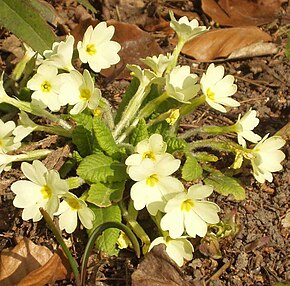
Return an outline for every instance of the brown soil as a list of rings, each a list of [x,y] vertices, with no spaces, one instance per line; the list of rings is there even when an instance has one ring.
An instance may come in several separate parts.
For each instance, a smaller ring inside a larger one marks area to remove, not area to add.
[[[273,183],[257,184],[249,172],[240,174],[239,178],[246,190],[246,200],[238,202],[229,197],[216,195],[214,199],[223,211],[230,210],[237,210],[237,219],[240,224],[240,230],[235,238],[226,238],[220,241],[220,247],[222,254],[222,258],[218,259],[207,257],[196,251],[193,260],[185,265],[182,269],[187,281],[194,285],[220,286],[225,285],[274,285],[278,282],[290,282],[290,257],[289,228],[283,228],[281,221],[290,207],[289,199],[290,195],[289,186],[289,162],[284,161],[284,170],[274,175]],[[237,100],[242,103],[240,108],[223,115],[206,107],[198,109],[194,115],[186,118],[181,126],[181,132],[189,128],[209,124],[227,124],[235,121],[239,113],[245,113],[250,107],[257,110],[260,123],[256,131],[262,136],[268,133],[272,135],[286,125],[289,119],[289,87],[290,77],[289,70],[290,64],[283,54],[287,39],[285,35],[279,36],[279,31],[288,26],[278,18],[275,23],[262,26],[264,30],[271,34],[276,42],[280,43],[279,52],[274,55],[222,62],[228,73],[236,76],[238,87]],[[13,182],[24,177],[16,163],[11,171],[2,173],[0,183],[0,250],[15,246],[19,237],[26,236],[36,243],[55,249],[56,241],[44,222],[35,223],[21,221],[21,210],[14,208],[12,204],[13,195],[9,188]],[[123,1],[125,6],[119,5],[116,11],[116,1],[92,1],[100,13],[100,19],[114,18],[126,22],[135,23],[141,26],[152,16],[152,9],[157,7],[159,12],[171,8],[187,11],[192,11],[193,7],[205,23],[209,20],[198,6],[193,6],[191,1],[147,1],[137,0],[134,6],[132,1]],[[88,285],[131,285],[131,280],[130,276],[137,267],[140,261],[129,251],[122,251],[119,257],[108,257],[98,254],[93,255],[90,260],[88,280]],[[104,93],[114,106],[118,105],[120,96],[128,84],[126,80],[113,81],[103,87]],[[82,11],[80,7],[71,1],[50,1],[65,20],[73,26],[73,11]],[[84,248],[85,234],[78,230],[73,236],[64,235],[74,243],[76,259],[80,259]],[[2,67],[10,69],[11,54],[7,52],[0,52]],[[164,51],[172,48],[163,34],[154,33]],[[201,74],[208,64],[202,63],[192,70]],[[183,56],[180,61],[184,64],[191,64],[196,61]],[[59,139],[51,146],[63,146],[63,141]],[[70,281],[62,281],[55,285],[70,285]],[[283,151],[289,156],[288,146],[284,146]],[[63,34],[63,30],[60,25],[57,29],[59,34]],[[288,10],[285,3],[283,12]],[[7,37],[7,33],[2,34],[2,38]],[[39,138],[32,138],[32,141],[38,141]],[[40,138],[44,138],[44,134],[39,134]]]

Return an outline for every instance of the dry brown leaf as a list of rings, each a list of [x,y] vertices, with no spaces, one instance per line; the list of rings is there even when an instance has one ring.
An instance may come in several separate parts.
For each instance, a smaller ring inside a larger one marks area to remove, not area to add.
[[[202,0],[202,7],[203,11],[217,23],[221,25],[228,26],[250,26],[252,25],[257,26],[265,24],[270,23],[276,19],[281,6],[281,0],[260,0],[256,1],[250,0],[217,0],[219,1],[211,0]]]
[[[70,268],[69,263],[66,257],[60,249],[59,251],[53,254],[53,255],[46,264],[31,272],[25,277],[21,280],[18,286],[39,286],[49,284],[54,285],[56,281],[65,279],[68,277],[68,273]]]
[[[132,275],[132,286],[150,286],[154,285],[165,286],[183,286],[196,285],[185,280],[184,275],[181,270],[174,261],[170,259],[170,258],[165,251],[164,245],[157,245],[146,255],[143,261],[139,264],[138,268]]]
[[[275,54],[278,52],[278,48],[276,44],[272,43],[264,42],[257,42],[259,43],[255,43],[234,51],[229,55],[227,59],[231,59],[246,58],[260,56]]]
[[[184,48],[182,49],[182,53],[192,57],[200,61],[209,61],[217,58],[221,58],[229,56],[232,52],[246,46],[259,42],[264,41],[271,41],[271,36],[256,27],[250,26],[248,27],[241,27],[220,29],[216,30],[212,30],[201,35],[197,37],[185,44]]]
[[[105,70],[101,70],[101,74],[107,76],[111,76],[115,73],[117,79],[122,79],[131,77],[129,71],[125,68],[127,64],[135,64],[144,67],[144,64],[140,60],[140,58],[145,58],[148,56],[158,55],[162,53],[162,50],[155,40],[153,36],[146,32],[142,30],[136,25],[120,22],[113,20],[107,21],[108,25],[113,25],[115,28],[115,32],[113,40],[121,44],[122,48],[119,53],[121,60],[117,65]]]
[[[47,247],[43,246],[39,246],[35,244],[27,238],[23,238],[13,249],[6,249],[1,252],[0,259],[0,286],[7,286],[16,285],[29,273],[43,265],[52,257],[52,253]]]

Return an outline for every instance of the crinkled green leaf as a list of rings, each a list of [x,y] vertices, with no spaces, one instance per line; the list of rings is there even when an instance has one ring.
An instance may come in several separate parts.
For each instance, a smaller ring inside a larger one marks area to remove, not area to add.
[[[122,198],[123,193],[125,186],[125,182],[123,181],[124,182],[106,183],[108,184],[98,183],[92,184],[88,192],[88,196],[87,201],[97,206],[102,207],[106,207],[110,206],[114,202],[119,202]]]
[[[83,126],[79,125],[74,128],[72,135],[72,141],[76,146],[79,153],[82,157],[85,157],[91,154],[92,154],[96,147],[96,144],[95,139],[91,131],[87,129]]]
[[[80,164],[77,170],[77,174],[82,178],[87,181],[91,183],[96,183],[101,182],[105,183],[110,182],[120,182],[125,180],[126,176],[126,167],[124,164],[114,160],[112,158],[100,153],[96,154],[90,155],[83,159]]]
[[[119,153],[119,149],[114,139],[110,130],[102,120],[101,118],[97,117],[96,116],[93,120],[93,128],[95,136],[96,139],[101,148],[104,152],[110,156],[112,156],[118,153]]]
[[[51,49],[52,45],[56,40],[56,37],[52,30],[49,26],[41,17],[35,8],[34,9],[29,1],[11,0],[0,0],[0,24],[13,33],[21,39],[36,51],[42,53],[44,50]]]
[[[118,108],[118,110],[115,118],[115,122],[116,124],[120,121],[122,114],[132,98],[138,89],[139,85],[139,81],[137,78],[133,78],[125,93],[122,97],[122,100]]]
[[[92,131],[93,127],[93,119],[91,114],[85,111],[81,113],[76,115],[71,115],[71,118],[78,124],[76,125],[81,125],[85,127],[87,129],[91,131]]]
[[[134,146],[135,146],[141,141],[147,138],[148,138],[148,133],[147,129],[146,122],[144,119],[140,119],[136,127],[133,131],[130,137],[130,143]]]
[[[202,167],[201,167],[196,158],[194,158],[192,154],[186,154],[186,160],[182,169],[182,178],[187,181],[193,181],[198,179],[201,178],[203,171]]]
[[[175,151],[184,149],[185,146],[186,148],[186,143],[183,139],[179,139],[175,137],[172,137],[166,136],[165,139],[164,139],[167,144],[167,152],[171,153]]]
[[[93,228],[88,231],[89,235],[92,233],[95,228],[102,224],[106,222],[114,221],[117,222],[121,222],[121,213],[120,209],[117,205],[113,205],[109,207],[103,208],[98,207],[93,205],[90,205],[90,207],[94,213],[95,215],[95,219],[93,223]],[[103,251],[109,255],[116,255],[118,254],[118,250],[116,246],[117,240],[119,236],[120,230],[111,228],[106,230],[105,230],[101,236],[99,236],[96,242],[96,246],[99,250]]]
[[[204,180],[205,184],[213,187],[215,191],[225,196],[232,194],[236,200],[244,200],[245,198],[245,189],[239,184],[237,180],[231,177],[226,176],[220,172],[216,171],[212,173]]]

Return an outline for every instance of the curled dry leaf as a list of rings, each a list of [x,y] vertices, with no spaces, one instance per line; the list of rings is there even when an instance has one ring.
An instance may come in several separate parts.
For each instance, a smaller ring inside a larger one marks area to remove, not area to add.
[[[5,249],[1,252],[0,259],[0,286],[6,286],[17,285],[27,274],[31,272],[45,264],[52,256],[52,254],[50,250],[44,246],[39,246],[35,244],[27,238],[23,238],[13,249]]]
[[[170,258],[165,251],[164,245],[157,245],[146,255],[143,261],[139,264],[138,268],[132,275],[132,286],[149,286],[153,285],[166,286],[177,286],[181,285],[185,286],[194,285],[188,281],[186,281],[184,275],[181,270],[174,261],[170,259]]]
[[[229,56],[232,52],[257,42],[264,42],[271,41],[271,36],[257,28],[258,27],[249,26],[247,27],[226,28],[224,29],[212,30],[201,35],[197,37],[185,44],[184,48],[182,49],[182,53],[192,57],[200,61],[209,61],[217,58],[221,58]]]
[[[136,25],[120,22],[113,20],[107,21],[108,25],[113,25],[115,28],[115,32],[113,40],[118,42],[123,47],[119,53],[121,60],[117,65],[105,70],[102,70],[100,73],[106,76],[112,76],[115,78],[120,79],[129,78],[131,73],[125,68],[127,64],[135,64],[144,67],[144,64],[140,60],[140,58],[145,58],[148,56],[158,55],[162,53],[162,50],[155,40],[153,36],[146,32],[142,30]]]
[[[68,275],[68,271],[70,268],[69,263],[66,257],[62,251],[58,249],[58,252],[54,253],[52,257],[48,260],[46,264],[31,272],[25,277],[21,280],[18,286],[38,286],[50,284],[50,285],[54,285],[56,281],[66,279]]]
[[[246,0],[217,0],[219,1],[211,0],[202,0],[202,7],[203,11],[217,23],[221,25],[228,26],[248,26],[252,25],[257,26],[265,24],[270,23],[276,19],[280,9],[282,1],[278,0],[260,0],[256,1]]]
[[[22,286],[41,286],[50,283],[54,284],[58,280],[64,280],[68,275],[69,264],[67,259],[60,250],[54,254],[46,247],[37,245],[27,238],[23,238],[13,249],[5,249],[1,252],[0,259],[0,286],[7,286],[15,285]]]

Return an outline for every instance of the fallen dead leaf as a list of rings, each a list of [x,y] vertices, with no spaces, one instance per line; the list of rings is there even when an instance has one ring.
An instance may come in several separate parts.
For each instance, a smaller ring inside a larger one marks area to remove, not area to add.
[[[217,0],[219,1],[211,0],[202,0],[202,7],[203,11],[217,23],[221,25],[228,26],[257,26],[273,22],[277,18],[282,2],[279,0],[259,0],[255,1],[251,0]]]
[[[165,251],[165,247],[162,245],[157,245],[146,255],[143,261],[139,264],[138,268],[132,275],[132,286],[149,286],[153,285],[164,286],[184,286],[195,285],[185,279],[184,275],[181,270],[174,261],[170,259],[170,258]]]
[[[119,53],[121,60],[117,65],[105,70],[101,70],[101,74],[105,76],[112,76],[117,79],[125,79],[130,78],[130,72],[125,68],[127,64],[135,64],[144,67],[144,64],[140,60],[140,58],[145,58],[148,56],[158,55],[162,53],[162,50],[155,40],[153,36],[146,32],[142,30],[136,25],[120,22],[113,20],[107,21],[108,25],[113,25],[115,28],[115,32],[113,40],[118,42],[123,47]],[[113,76],[115,72],[116,77]]]
[[[278,52],[278,48],[276,44],[272,43],[264,42],[257,42],[259,43],[255,43],[234,51],[226,58],[229,59],[248,58],[252,57],[268,55],[275,54]]]
[[[194,58],[200,61],[209,61],[218,58],[223,58],[229,56],[232,52],[257,42],[264,42],[271,41],[271,36],[266,33],[262,31],[258,28],[253,26],[247,26],[249,27],[244,27],[226,28],[222,29],[212,30],[201,35],[197,37],[185,44],[184,48],[182,49],[182,53]]]
[[[68,275],[70,267],[67,259],[63,252],[59,249],[48,261],[47,263],[31,272],[18,283],[18,286],[39,286],[49,284],[54,285],[56,281],[65,279],[70,275]]]
[[[5,249],[1,252],[0,259],[0,286],[6,286],[17,285],[27,274],[33,271],[43,265],[52,257],[52,253],[47,247],[43,246],[39,246],[35,244],[27,238],[23,238],[13,249]]]
[[[2,41],[2,46],[0,49],[11,53],[15,56],[15,60],[14,58],[11,63],[14,64],[18,63],[20,60],[24,55],[25,51],[23,47],[22,48],[22,43],[15,35],[11,35],[4,39],[3,43]]]

